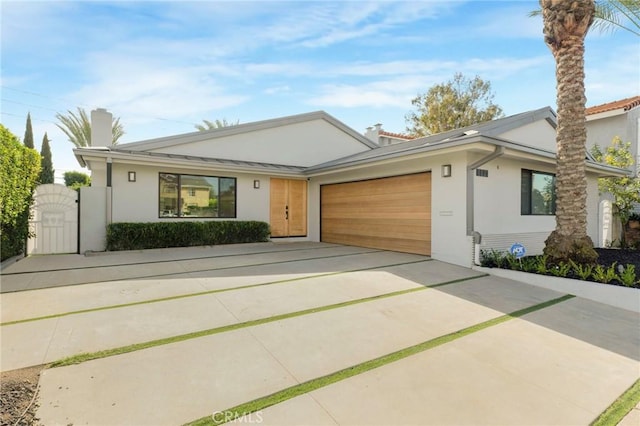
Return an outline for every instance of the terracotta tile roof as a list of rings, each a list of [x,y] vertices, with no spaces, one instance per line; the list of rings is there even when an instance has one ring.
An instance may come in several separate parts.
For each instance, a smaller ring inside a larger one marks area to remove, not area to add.
[[[415,139],[415,137],[413,136],[398,133],[394,133],[381,130],[380,132],[379,130],[379,136],[385,136],[402,139],[409,140]]]
[[[593,106],[586,109],[586,115],[590,115],[620,109],[624,109],[625,112],[631,109],[640,105],[640,96],[635,96],[628,98],[624,99],[599,105]]]

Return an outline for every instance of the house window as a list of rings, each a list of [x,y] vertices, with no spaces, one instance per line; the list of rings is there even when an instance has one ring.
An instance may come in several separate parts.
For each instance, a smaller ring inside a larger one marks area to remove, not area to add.
[[[236,178],[163,173],[159,173],[159,218],[175,217],[236,218]]]
[[[522,169],[521,174],[521,215],[555,215],[556,205],[555,180],[555,175],[548,173]]]

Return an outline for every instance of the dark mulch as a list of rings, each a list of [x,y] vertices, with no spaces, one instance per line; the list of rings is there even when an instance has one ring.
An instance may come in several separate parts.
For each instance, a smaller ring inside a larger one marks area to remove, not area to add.
[[[599,256],[598,263],[604,266],[609,266],[615,262],[619,265],[626,265],[630,264],[634,265],[637,272],[640,272],[640,250],[607,249],[603,248],[595,248]]]

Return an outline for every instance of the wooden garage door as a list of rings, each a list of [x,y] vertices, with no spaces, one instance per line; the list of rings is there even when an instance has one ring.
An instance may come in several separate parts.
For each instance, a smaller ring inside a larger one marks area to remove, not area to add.
[[[431,255],[431,173],[415,174],[321,186],[321,241],[383,249],[427,255]]]

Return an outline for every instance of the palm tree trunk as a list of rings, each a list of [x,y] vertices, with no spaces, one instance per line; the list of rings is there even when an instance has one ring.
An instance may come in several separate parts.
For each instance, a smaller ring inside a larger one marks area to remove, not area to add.
[[[584,67],[584,38],[593,19],[594,4],[592,0],[567,1],[563,0],[541,0],[543,13],[545,41],[550,48],[556,60],[557,102],[558,123],[556,140],[557,146],[556,194],[557,198],[556,219],[556,228],[546,241],[544,251],[553,262],[572,260],[591,263],[597,259],[597,254],[593,248],[593,242],[587,234],[587,212],[586,208],[587,188],[585,167],[586,145]]]

